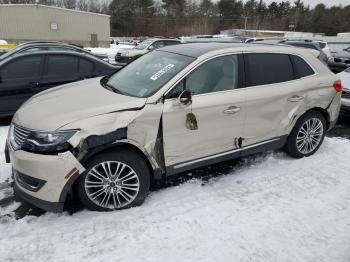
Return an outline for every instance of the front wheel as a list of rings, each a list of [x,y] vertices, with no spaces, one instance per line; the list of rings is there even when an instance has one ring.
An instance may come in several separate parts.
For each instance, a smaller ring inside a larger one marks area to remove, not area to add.
[[[320,112],[316,111],[309,111],[298,120],[296,124],[288,138],[286,149],[287,153],[293,157],[300,158],[309,156],[313,154],[318,150],[322,143],[324,139],[326,131],[326,121],[324,117]]]
[[[149,191],[150,183],[150,174],[149,169],[143,158],[133,150],[121,149],[116,152],[103,153],[94,157],[90,162],[86,170],[79,179],[76,187],[77,193],[84,206],[91,210],[98,211],[107,211],[128,208],[142,204]]]

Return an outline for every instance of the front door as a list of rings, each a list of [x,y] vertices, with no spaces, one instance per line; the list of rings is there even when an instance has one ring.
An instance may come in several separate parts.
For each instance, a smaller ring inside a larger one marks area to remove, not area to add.
[[[79,71],[79,57],[74,55],[58,54],[50,54],[46,56],[46,65],[42,81],[43,85],[43,90],[53,87],[76,81],[84,79],[79,74],[78,69]]]
[[[12,115],[21,105],[33,95],[35,94],[35,90],[41,85],[43,66],[43,60],[44,60],[42,55],[26,55],[28,56],[19,57],[14,59],[0,68],[0,116]]]
[[[167,174],[176,173],[193,168],[220,161],[232,151],[236,150],[238,146],[235,142],[242,135],[245,110],[245,89],[241,89],[242,82],[240,66],[242,62],[241,55],[228,55],[217,57],[205,62],[194,70],[172,89],[166,96],[163,113],[163,131],[165,163],[167,167]],[[183,90],[190,90],[192,93],[192,103],[187,105],[179,102],[177,98]],[[187,121],[189,121],[188,115],[192,112],[198,124],[189,128]]]

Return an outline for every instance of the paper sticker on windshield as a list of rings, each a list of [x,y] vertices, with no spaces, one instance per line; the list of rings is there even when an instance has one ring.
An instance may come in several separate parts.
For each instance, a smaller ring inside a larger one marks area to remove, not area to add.
[[[156,73],[152,76],[149,78],[154,81],[156,80],[170,70],[174,67],[174,64],[169,64],[163,68]]]

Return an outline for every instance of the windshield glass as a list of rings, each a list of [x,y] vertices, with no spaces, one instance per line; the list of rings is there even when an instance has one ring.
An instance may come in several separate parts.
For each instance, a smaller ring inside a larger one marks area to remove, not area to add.
[[[23,45],[19,45],[15,47],[7,50],[8,51],[0,56],[0,60],[2,60],[10,56],[15,53],[22,48],[23,48]]]
[[[144,40],[144,41],[140,43],[140,44],[135,47],[135,49],[139,49],[142,50],[146,49],[153,41],[154,40]]]
[[[139,58],[122,69],[112,76],[110,78],[106,84],[107,87],[116,92],[119,93],[136,97],[147,97],[153,94],[157,91],[180,71],[186,66],[196,59],[195,58],[161,51],[153,51]]]

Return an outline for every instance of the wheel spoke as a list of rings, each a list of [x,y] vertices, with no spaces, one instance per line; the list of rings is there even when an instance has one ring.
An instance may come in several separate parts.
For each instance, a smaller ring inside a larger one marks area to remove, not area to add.
[[[94,167],[90,172],[90,176],[91,175],[100,180],[103,181],[107,178],[109,178],[102,175],[102,174],[98,172]]]
[[[323,133],[324,135],[323,125],[320,119],[316,118],[311,118],[306,121],[300,128],[296,137],[296,146],[300,153],[304,154],[308,154],[310,153],[317,148],[320,143],[322,139]]]
[[[140,188],[139,179],[137,174],[131,167],[124,163],[117,161],[106,161],[95,165],[86,175],[84,186],[88,197],[92,202],[100,207],[110,209],[116,209],[128,206],[132,203],[137,196]]]

